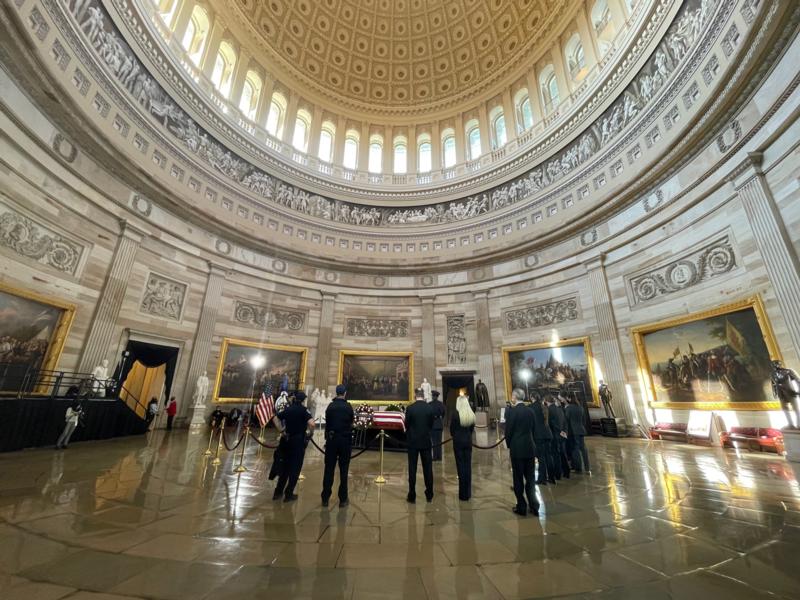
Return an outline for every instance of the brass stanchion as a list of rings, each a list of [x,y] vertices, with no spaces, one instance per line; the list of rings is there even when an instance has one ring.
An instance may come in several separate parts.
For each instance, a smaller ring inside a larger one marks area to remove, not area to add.
[[[245,427],[243,448],[240,457],[240,461],[238,466],[234,470],[234,472],[239,473],[245,472],[248,470],[243,464],[244,457],[247,445],[250,427],[248,423]]]
[[[384,468],[384,440],[385,434],[382,428],[379,433],[380,443],[380,471],[379,475],[375,479],[375,483],[380,484],[386,483],[386,479],[383,474]]]
[[[260,426],[260,431],[258,441],[262,443],[266,442],[265,441],[264,435],[265,429],[264,425]]]
[[[221,423],[220,428],[220,432],[216,452],[216,454],[214,458],[211,462],[212,465],[217,465],[221,464],[220,453],[221,447],[223,440],[225,423],[226,417],[223,417]]]
[[[211,450],[211,448],[213,441],[215,430],[215,421],[212,421],[211,432],[209,439],[208,446],[206,450],[203,454],[205,455],[203,456],[210,456],[214,453]]]

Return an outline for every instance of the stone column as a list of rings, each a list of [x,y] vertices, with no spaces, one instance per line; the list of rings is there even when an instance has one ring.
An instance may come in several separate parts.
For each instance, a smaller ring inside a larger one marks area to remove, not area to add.
[[[280,137],[287,147],[295,148],[292,144],[297,115],[299,99],[296,94],[291,94],[288,99],[288,102],[283,119],[283,129],[281,133],[279,128]]]
[[[531,103],[531,107],[534,126],[537,122],[545,120],[545,113],[543,107],[539,82],[535,70],[531,69],[527,74],[526,77],[528,96]]]
[[[219,18],[214,15],[213,21],[204,50],[201,62],[200,67],[205,77],[210,81],[214,68],[218,51],[223,40],[223,35],[225,30],[225,26]]]
[[[104,359],[111,359],[109,352],[115,326],[123,301],[137,251],[146,235],[145,232],[133,226],[125,220],[120,220],[121,231],[102,290],[97,300],[94,315],[86,339],[78,369],[81,373],[89,373]],[[114,368],[113,360],[108,372]]]
[[[604,264],[604,257],[601,255],[583,264],[588,272],[588,283],[591,291],[598,331],[596,338],[592,340],[594,358],[600,366],[605,383],[610,387],[613,397],[613,407],[616,415],[631,424],[641,422],[637,416],[631,414],[625,386],[626,380],[626,371],[623,357]],[[599,383],[593,382],[595,386]]]
[[[323,112],[321,108],[317,106],[315,106],[313,111],[312,120],[309,131],[309,138],[307,150],[307,154],[315,159],[319,159],[319,149],[320,137],[322,129],[323,119]]]
[[[481,144],[481,156],[489,154],[493,151],[493,132],[492,132],[488,117],[488,112],[485,103],[481,103],[478,108],[478,116]]]
[[[184,400],[184,406],[192,406],[191,426],[203,425],[205,422],[206,404],[192,404],[197,378],[208,369],[208,363],[217,316],[221,301],[222,293],[226,272],[222,267],[213,263],[209,263],[209,273],[201,311],[193,344],[192,351],[185,388],[186,392]],[[210,383],[207,401],[211,399],[213,392],[213,374],[209,374]]]
[[[490,405],[494,408],[493,412],[497,412],[501,403],[505,400],[503,392],[499,390],[495,382],[495,375],[493,355],[494,351],[492,340],[488,296],[488,292],[475,292],[474,296],[476,309],[478,373],[477,377],[481,379],[487,387],[490,397]]]
[[[422,313],[422,350],[420,362],[420,372],[416,375],[420,384],[423,378],[427,378],[431,385],[436,386],[435,333],[434,310],[434,297],[421,297]],[[419,384],[413,381],[415,387]]]
[[[244,48],[239,48],[237,59],[232,77],[231,91],[229,97],[230,102],[236,109],[241,111],[240,104],[246,77],[250,69],[250,55]]]
[[[796,352],[800,355],[800,314],[797,309],[800,305],[800,262],[790,239],[776,203],[761,168],[762,158],[761,153],[749,153],[747,169],[735,182],[736,189],[742,201],[755,240],[764,263],[787,329]]]
[[[167,23],[167,27],[173,32],[172,37],[181,46],[183,38],[195,4],[186,0],[177,0],[178,6],[172,16],[172,19]]]
[[[322,300],[318,341],[313,386],[321,390],[327,390],[329,385],[334,385],[340,382],[336,382],[332,383],[328,381],[330,363],[331,359],[333,322],[335,309],[335,294],[326,292],[322,292]]]
[[[517,112],[514,105],[509,88],[506,88],[502,94],[502,100],[506,132],[507,142],[511,142],[517,138],[518,131],[520,131],[521,127],[517,122]]]
[[[456,165],[462,165],[466,159],[466,149],[465,128],[463,116],[463,112],[456,115],[455,122],[456,161]]]
[[[269,74],[265,73],[263,78],[263,82],[259,97],[255,120],[260,127],[265,128],[268,115],[270,108],[275,85],[275,81]]]

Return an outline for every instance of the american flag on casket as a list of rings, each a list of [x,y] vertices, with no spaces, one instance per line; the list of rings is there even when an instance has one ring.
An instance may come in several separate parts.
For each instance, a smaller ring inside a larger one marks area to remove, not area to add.
[[[372,416],[372,423],[371,427],[374,429],[393,430],[401,430],[405,432],[405,417],[404,413],[396,411],[375,411]]]

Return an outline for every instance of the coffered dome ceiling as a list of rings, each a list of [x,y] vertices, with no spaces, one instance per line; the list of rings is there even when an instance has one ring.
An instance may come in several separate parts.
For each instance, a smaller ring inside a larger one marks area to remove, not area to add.
[[[558,31],[557,23],[581,3],[577,0],[237,0],[233,7],[227,7],[249,31],[252,38],[271,60],[302,84],[343,103],[364,110],[379,108],[406,108],[416,112],[449,104],[485,90],[501,78],[530,66],[538,48],[546,49],[545,40]],[[221,0],[213,2],[223,9]]]

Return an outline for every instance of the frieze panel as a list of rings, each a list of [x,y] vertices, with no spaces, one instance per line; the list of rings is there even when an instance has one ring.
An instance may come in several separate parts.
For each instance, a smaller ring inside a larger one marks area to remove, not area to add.
[[[465,315],[453,315],[447,316],[447,365],[462,364],[466,363],[466,348],[465,325]]]
[[[19,213],[15,210],[0,203],[0,246],[7,248],[20,255],[57,270],[75,276],[78,269],[86,246],[67,239],[50,228]]]
[[[503,317],[505,329],[509,332],[547,326],[573,320],[577,320],[579,317],[577,296],[533,305],[527,307],[505,311]]]
[[[656,96],[693,45],[716,4],[715,0],[690,0],[684,4],[651,58],[614,103],[566,149],[522,176],[488,191],[460,200],[413,208],[378,208],[329,199],[292,186],[270,175],[235,155],[214,139],[179,107],[149,73],[118,33],[101,4],[96,0],[74,3],[71,9],[80,30],[103,63],[122,87],[186,149],[211,167],[262,198],[315,218],[360,226],[375,227],[449,223],[473,218],[490,212],[502,210],[552,185],[577,169],[614,140]]]
[[[304,311],[273,306],[268,306],[246,301],[236,300],[234,308],[234,321],[252,328],[286,330],[296,332],[304,330],[308,314]]]
[[[375,338],[394,337],[408,337],[410,325],[409,320],[405,319],[374,319],[368,318],[364,319],[348,318],[345,324],[345,335],[355,337],[371,337]]]
[[[188,284],[151,272],[148,277],[139,310],[143,313],[174,321],[180,321],[187,294]]]
[[[708,280],[730,272],[736,268],[736,255],[730,235],[726,234],[712,242],[690,252],[668,263],[650,271],[627,278],[630,295],[633,305],[642,303],[683,290]]]

